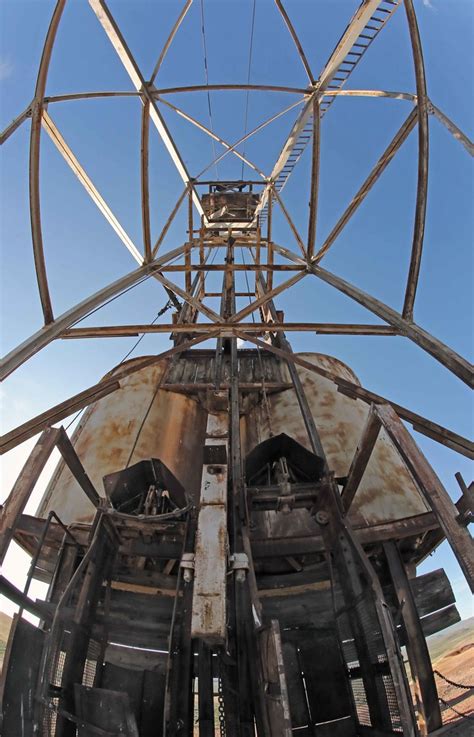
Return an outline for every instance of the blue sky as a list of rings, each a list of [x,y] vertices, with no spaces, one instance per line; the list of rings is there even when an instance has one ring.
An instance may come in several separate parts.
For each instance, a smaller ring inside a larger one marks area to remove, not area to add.
[[[426,235],[415,314],[417,322],[463,355],[472,356],[472,166],[467,153],[436,120],[431,119],[429,192]],[[135,263],[47,138],[42,136],[41,200],[45,253],[55,315],[135,267]],[[399,310],[402,306],[412,238],[417,169],[417,137],[414,131],[321,264]],[[366,386],[462,434],[472,436],[472,403],[466,386],[415,345],[403,338],[309,336],[292,334],[293,349],[329,353],[348,363]],[[51,104],[48,112],[131,238],[141,249],[140,174],[140,102],[132,98]],[[320,245],[411,109],[409,101],[342,98],[334,103],[321,125],[321,182],[317,241]],[[29,123],[25,123],[3,147],[1,171],[2,195],[1,239],[2,243],[1,338],[4,353],[40,327],[41,313],[34,272],[28,209],[28,159]],[[99,380],[133,346],[134,338],[54,342],[6,380],[3,389],[5,431]],[[472,138],[473,121],[471,56],[474,8],[470,0],[415,2],[424,50],[429,97]],[[131,83],[86,0],[69,0],[61,22],[48,79],[47,94],[101,90],[132,90]],[[3,129],[32,99],[41,49],[54,4],[48,0],[4,0],[1,6],[0,125]],[[253,1],[249,0],[204,0],[209,83],[246,83]],[[251,83],[307,86],[304,70],[273,0],[257,0]],[[350,79],[347,88],[416,91],[404,10],[399,8]],[[145,76],[149,77],[182,2],[111,0],[110,6]],[[286,6],[314,72],[317,76],[359,3],[353,0],[287,0]],[[367,311],[313,277],[307,277],[277,301],[290,321],[377,322]],[[200,1],[195,0],[166,58],[156,82],[158,87],[205,83],[200,28]],[[152,239],[156,237],[183,187],[155,131],[151,129],[150,172]],[[149,280],[87,319],[83,324],[150,322],[168,298],[160,286]],[[164,106],[160,108],[193,175],[213,160],[213,147],[209,138]],[[211,94],[213,129],[231,143],[243,135],[246,95],[242,92]],[[268,174],[297,113],[293,110],[245,144],[246,155]],[[468,460],[422,436],[415,437],[454,499],[460,494],[453,474],[460,469],[468,483],[473,473]],[[302,234],[306,234],[310,151],[305,152],[282,196]],[[248,129],[297,100],[297,96],[280,93],[249,93]],[[444,544],[422,569],[444,566],[455,586],[464,617],[472,612],[457,564]],[[167,99],[209,126],[207,97],[202,93],[168,95]],[[5,460],[4,479],[12,480],[32,443],[27,443]],[[183,243],[186,213],[182,211],[171,228],[162,249]],[[142,353],[160,352],[170,346],[167,336],[146,336],[139,347]],[[242,164],[230,155],[219,165],[219,178],[240,178]],[[282,217],[276,215],[274,240],[295,250],[295,243]]]

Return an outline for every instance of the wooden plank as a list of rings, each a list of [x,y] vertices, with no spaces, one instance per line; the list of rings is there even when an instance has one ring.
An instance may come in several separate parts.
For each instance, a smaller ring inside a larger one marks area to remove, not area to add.
[[[383,545],[389,569],[403,621],[406,645],[412,678],[419,732],[422,737],[442,726],[442,720],[437,691],[429,653],[416,605],[414,595],[397,545],[393,542],[388,542]]]
[[[56,444],[63,458],[72,474],[91,502],[97,508],[101,502],[101,498],[89,478],[71,442],[64,429],[61,426]]]
[[[47,428],[41,435],[31,453],[14,485],[12,490],[3,507],[0,522],[0,564],[2,564],[15,530],[16,526],[43,469],[57,442],[60,431],[54,428]]]
[[[438,518],[439,524],[450,544],[471,589],[474,593],[474,543],[467,529],[461,526],[457,520],[458,514],[456,507],[450,498],[439,479],[393,409],[388,405],[376,405],[376,411],[386,430],[427,502],[431,507]]]
[[[4,659],[0,688],[1,695],[2,731],[5,737],[17,735],[24,737],[34,737],[35,733],[34,724],[35,695],[37,687],[37,680],[45,633],[25,620],[14,615]]]
[[[342,500],[344,509],[348,512],[366,469],[379,434],[381,423],[372,404],[363,430],[362,435],[351,463],[342,494]]]

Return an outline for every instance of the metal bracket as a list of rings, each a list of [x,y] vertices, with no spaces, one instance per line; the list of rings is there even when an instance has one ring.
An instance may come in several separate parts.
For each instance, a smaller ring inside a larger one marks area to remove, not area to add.
[[[237,582],[244,582],[246,577],[246,571],[249,570],[249,561],[248,556],[244,553],[235,553],[229,557],[231,572],[235,572]]]
[[[183,572],[184,581],[188,583],[192,581],[194,576],[195,560],[194,553],[183,553],[180,563],[180,568],[184,569]]]

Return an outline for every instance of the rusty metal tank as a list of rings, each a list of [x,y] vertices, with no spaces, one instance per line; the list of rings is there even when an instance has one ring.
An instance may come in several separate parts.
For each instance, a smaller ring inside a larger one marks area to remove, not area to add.
[[[165,387],[162,382],[166,363],[161,361],[120,379],[120,389],[98,401],[87,410],[73,437],[73,442],[88,474],[99,493],[104,494],[103,477],[145,459],[158,458],[170,469],[192,498],[198,496],[208,411],[212,409],[202,388],[213,383],[215,351],[191,351],[174,361],[171,380],[168,372]],[[429,510],[391,441],[382,429],[351,509],[351,519],[358,524],[374,524],[409,517]],[[346,476],[366,420],[370,405],[340,393],[334,382],[304,368],[297,367],[330,468],[338,478]],[[264,363],[265,380],[273,387],[280,381],[281,389],[272,389],[267,402],[262,401],[262,391],[249,392],[242,400],[241,432],[244,456],[273,434],[285,433],[309,449],[305,427],[294,390],[286,387],[291,383],[286,363],[275,356],[266,353]],[[38,514],[43,517],[53,508],[66,523],[92,521],[94,510],[65,465],[60,462],[40,504]],[[348,366],[333,357],[316,353],[298,354],[307,361],[354,383],[360,382]],[[255,351],[239,351],[239,380],[244,385],[256,384],[262,368],[261,357],[257,360]],[[283,516],[269,511],[273,536],[279,534],[279,526],[286,524]],[[302,528],[306,528],[305,518],[295,510],[292,518],[301,517]],[[127,365],[132,366],[144,359],[134,359]],[[115,369],[106,378],[114,377]]]

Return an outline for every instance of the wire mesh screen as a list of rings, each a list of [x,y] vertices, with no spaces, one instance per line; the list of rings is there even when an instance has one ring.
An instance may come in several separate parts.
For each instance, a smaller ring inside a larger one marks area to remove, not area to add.
[[[84,686],[92,687],[94,686],[98,663],[101,651],[101,645],[97,640],[91,639],[89,642],[84,668],[82,682]]]
[[[336,591],[340,593],[335,601],[336,619],[343,655],[347,668],[358,721],[361,726],[378,726],[372,724],[371,713],[368,700],[367,690],[359,657],[361,648],[366,653],[372,681],[375,685],[372,698],[376,698],[381,706],[388,726],[394,731],[402,731],[399,707],[382,632],[374,602],[372,589],[361,578],[362,590],[350,603],[344,600],[339,582],[339,573],[333,569],[333,577]],[[356,634],[360,641],[356,643]]]

